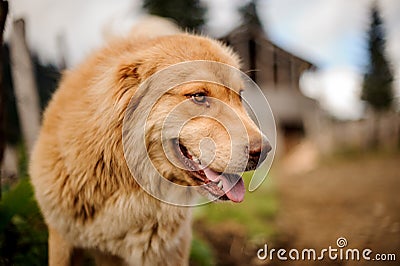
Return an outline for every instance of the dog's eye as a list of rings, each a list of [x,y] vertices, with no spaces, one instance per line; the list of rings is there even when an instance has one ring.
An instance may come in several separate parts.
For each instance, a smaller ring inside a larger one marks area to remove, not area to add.
[[[192,100],[196,103],[199,104],[203,104],[207,102],[207,96],[203,93],[197,93],[192,95],[191,96]]]

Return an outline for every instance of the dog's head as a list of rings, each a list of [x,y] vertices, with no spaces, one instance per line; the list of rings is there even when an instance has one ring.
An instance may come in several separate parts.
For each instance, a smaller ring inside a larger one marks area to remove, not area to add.
[[[136,115],[140,115],[145,105],[142,101],[147,101],[147,111],[145,122],[144,138],[146,151],[153,165],[164,178],[176,184],[192,187],[196,186],[201,193],[212,199],[230,200],[234,202],[239,202],[243,200],[245,191],[243,180],[239,174],[245,171],[254,170],[266,157],[271,148],[270,144],[246,111],[242,97],[242,93],[245,88],[243,81],[235,72],[231,66],[235,60],[231,58],[230,62],[217,63],[213,61],[206,63],[187,63],[173,71],[147,83],[146,92],[136,97],[138,102],[135,107],[140,103],[142,107],[141,111],[136,110]],[[150,104],[148,94],[153,93],[163,87],[163,82],[171,82],[174,86],[164,85],[165,88],[153,97]],[[228,58],[229,53],[225,52],[224,56]]]

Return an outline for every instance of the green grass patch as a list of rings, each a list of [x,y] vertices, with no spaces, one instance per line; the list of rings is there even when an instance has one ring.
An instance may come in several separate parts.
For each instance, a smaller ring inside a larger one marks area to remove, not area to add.
[[[237,223],[244,227],[246,231],[251,238],[256,237],[269,237],[274,234],[273,221],[278,209],[278,204],[272,180],[268,176],[261,186],[255,192],[246,192],[245,198],[242,203],[211,203],[195,208],[194,213],[195,219],[199,219],[213,226],[229,221]],[[250,181],[251,173],[245,173],[243,177],[247,188]]]
[[[3,194],[3,198],[0,202],[0,265],[47,265],[47,229],[33,195],[33,191],[28,179],[25,177]]]
[[[215,259],[211,249],[209,245],[195,234],[194,233],[193,238],[191,245],[190,258],[190,265],[195,266],[205,266],[216,265]]]

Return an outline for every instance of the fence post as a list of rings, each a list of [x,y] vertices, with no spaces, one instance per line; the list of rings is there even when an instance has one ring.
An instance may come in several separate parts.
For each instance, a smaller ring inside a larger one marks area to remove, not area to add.
[[[40,127],[40,111],[38,95],[38,91],[36,85],[33,66],[30,54],[25,39],[25,25],[23,20],[20,19],[13,22],[13,28],[10,40],[10,52],[12,68],[12,75],[17,107],[20,123],[27,152],[30,155]]]

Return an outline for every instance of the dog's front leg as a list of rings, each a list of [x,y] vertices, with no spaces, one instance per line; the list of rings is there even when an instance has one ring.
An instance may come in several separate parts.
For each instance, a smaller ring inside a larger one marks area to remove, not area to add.
[[[73,248],[73,246],[64,239],[58,232],[53,229],[49,227],[49,237],[48,241],[49,255],[49,266],[70,266],[71,264],[71,259]]]

